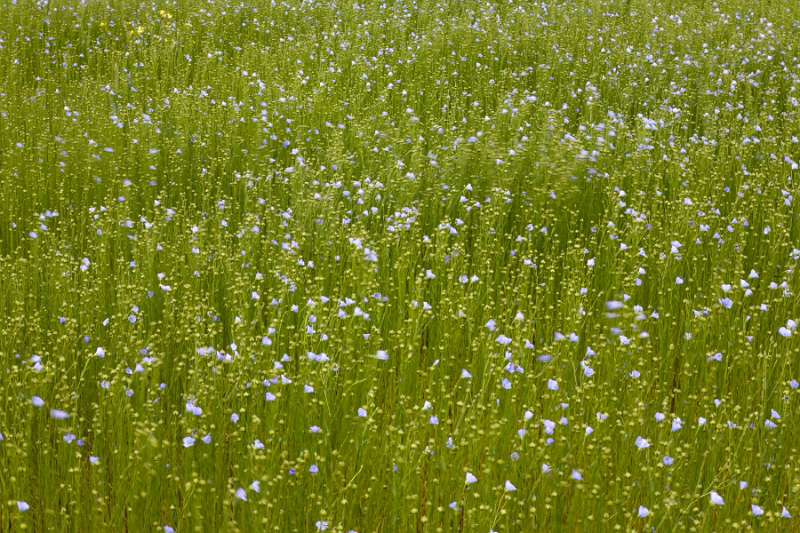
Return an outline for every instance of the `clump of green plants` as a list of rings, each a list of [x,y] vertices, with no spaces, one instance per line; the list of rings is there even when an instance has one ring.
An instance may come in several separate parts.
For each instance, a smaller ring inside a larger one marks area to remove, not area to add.
[[[0,531],[130,531],[431,532],[795,530],[799,512],[800,214],[794,198],[800,173],[800,4],[792,1],[659,2],[600,0],[541,2],[406,0],[375,2],[184,0],[0,0]]]

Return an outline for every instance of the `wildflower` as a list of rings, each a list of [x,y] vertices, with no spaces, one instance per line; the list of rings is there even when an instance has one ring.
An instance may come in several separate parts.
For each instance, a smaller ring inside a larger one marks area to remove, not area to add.
[[[650,515],[650,511],[647,507],[643,506],[639,506],[638,511],[638,517],[641,518],[645,518],[649,516]]]
[[[506,336],[501,334],[496,338],[496,342],[501,345],[505,346],[511,344],[512,340],[512,339]]]
[[[477,483],[478,479],[471,472],[467,472],[466,474],[465,483],[469,485],[476,483]]]
[[[182,441],[184,449],[185,448],[189,448],[195,445],[196,440],[195,438],[191,436],[186,436],[188,437],[184,437]]]
[[[751,504],[751,509],[753,516],[758,517],[763,516],[764,512],[763,508],[755,504]]]
[[[710,500],[711,504],[717,506],[721,506],[725,504],[724,500],[720,494],[715,491],[712,490],[710,493]]]
[[[200,417],[203,413],[203,409],[196,405],[191,401],[187,401],[185,407],[186,412],[188,412],[194,415]]]
[[[30,508],[29,504],[24,501],[21,500],[17,501],[17,507],[20,512],[27,512]]]
[[[246,492],[244,488],[238,488],[236,491],[236,498],[237,498],[242,501],[248,501],[247,493]]]
[[[636,447],[641,450],[642,449],[646,449],[650,447],[650,443],[644,438],[640,436],[637,436],[635,443]]]
[[[506,480],[504,486],[504,490],[507,492],[515,492],[517,489],[515,485],[508,480]]]
[[[56,420],[62,420],[69,419],[70,415],[65,411],[57,409],[51,409],[50,412],[50,417]]]

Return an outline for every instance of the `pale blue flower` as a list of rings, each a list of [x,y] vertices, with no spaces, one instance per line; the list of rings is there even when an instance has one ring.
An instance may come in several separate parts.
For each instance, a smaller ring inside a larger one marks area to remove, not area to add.
[[[65,420],[70,418],[70,414],[65,411],[57,409],[50,409],[50,417],[56,420]]]

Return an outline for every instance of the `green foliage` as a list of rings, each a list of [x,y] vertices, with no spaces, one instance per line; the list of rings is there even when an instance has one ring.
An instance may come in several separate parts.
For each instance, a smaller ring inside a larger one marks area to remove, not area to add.
[[[590,0],[556,2],[436,1],[349,2],[233,0],[0,0],[0,531],[383,531],[795,530],[790,512],[800,513],[798,287],[800,223],[794,198],[800,157],[800,6],[797,2]]]

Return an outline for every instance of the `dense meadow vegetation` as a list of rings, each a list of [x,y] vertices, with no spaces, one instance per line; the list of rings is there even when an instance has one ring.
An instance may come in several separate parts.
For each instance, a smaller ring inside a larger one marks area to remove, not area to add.
[[[318,1],[240,0],[0,0],[0,531],[127,531],[434,532],[799,530],[800,511],[800,278],[800,214],[795,198],[800,169],[800,3],[793,0]]]

